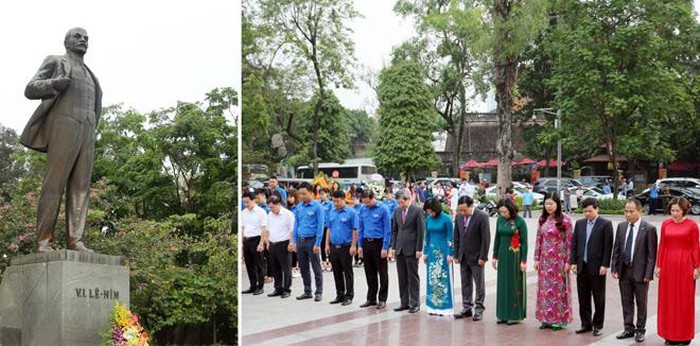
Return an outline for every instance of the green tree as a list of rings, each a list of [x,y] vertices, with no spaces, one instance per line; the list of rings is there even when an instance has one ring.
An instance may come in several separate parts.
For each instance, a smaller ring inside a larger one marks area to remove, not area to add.
[[[4,200],[7,202],[12,198],[12,194],[16,187],[17,181],[24,173],[24,165],[25,151],[19,142],[19,137],[13,129],[5,127],[0,124],[0,201]]]
[[[380,171],[395,174],[402,174],[408,177],[416,173],[437,168],[439,161],[431,145],[433,131],[437,116],[433,103],[433,98],[429,87],[424,81],[424,73],[419,63],[412,61],[398,61],[381,71],[379,78],[380,82],[377,89],[379,104],[379,133],[373,152],[374,161]]]
[[[358,15],[353,6],[353,2],[348,0],[258,0],[254,2],[250,0],[244,8],[251,13],[256,13],[266,29],[274,28],[273,33],[268,38],[278,44],[269,44],[273,49],[272,57],[281,49],[285,59],[284,63],[289,63],[295,78],[306,84],[305,91],[313,90],[313,94],[317,95],[311,118],[311,144],[308,152],[316,172],[321,153],[319,151],[322,110],[328,93],[327,89],[328,85],[351,87],[353,80],[350,70],[354,64],[354,42],[349,38],[350,30],[347,26],[348,22]]]
[[[479,23],[479,19],[473,16],[478,12],[464,10],[467,5],[443,0],[422,0],[418,1],[398,0],[393,10],[404,16],[411,16],[415,18],[419,37],[406,42],[393,53],[396,60],[411,57],[418,60],[423,65],[435,99],[435,108],[442,118],[441,125],[452,137],[452,164],[450,168],[450,176],[456,176],[459,171],[459,162],[467,122],[470,116],[469,102],[479,92],[484,93],[488,88],[483,75],[483,70],[479,68],[479,62],[472,47],[477,45],[483,35],[473,29]]]
[[[341,117],[347,122],[347,132],[350,138],[350,155],[354,158],[367,156],[367,150],[371,144],[372,138],[375,138],[377,130],[377,122],[375,118],[369,116],[365,110],[345,110]]]
[[[594,143],[606,145],[615,178],[618,176],[619,156],[626,155],[631,159],[672,161],[676,148],[670,148],[664,129],[682,124],[691,124],[695,115],[694,98],[697,82],[688,65],[689,61],[698,61],[698,26],[693,14],[691,3],[683,0],[660,2],[649,0],[626,1],[613,0],[604,2],[582,2],[568,3],[563,9],[566,18],[556,30],[559,55],[550,84],[558,90],[556,102],[563,111],[564,123],[578,133],[583,128]]]

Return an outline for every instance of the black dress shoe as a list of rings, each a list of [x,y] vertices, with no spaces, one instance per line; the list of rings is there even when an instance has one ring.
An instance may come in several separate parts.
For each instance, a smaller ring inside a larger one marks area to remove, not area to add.
[[[593,332],[593,336],[598,336],[602,335],[602,329],[594,328]]]
[[[408,310],[411,308],[407,306],[399,306],[399,307],[394,309],[394,311],[399,312],[406,310]]]
[[[497,320],[496,323],[499,324],[505,324],[508,322],[504,320]]]
[[[634,337],[635,335],[634,331],[628,330],[627,330],[616,336],[616,339],[625,339]]]
[[[288,292],[284,292],[281,294],[281,298],[288,298],[290,295],[290,293]]]
[[[315,294],[314,299],[315,302],[320,302],[322,299],[322,295],[320,294]]]
[[[547,329],[552,329],[552,325],[547,323],[542,323],[539,328],[540,329],[542,330]]]
[[[250,294],[255,292],[255,289],[251,288],[248,289],[241,292],[243,294]]]
[[[386,303],[382,301],[380,301],[377,305],[377,309],[384,309],[386,307]]]
[[[352,299],[345,299],[342,303],[342,304],[340,305],[345,306],[352,304]]]
[[[275,291],[272,293],[267,295],[268,297],[272,297],[281,296],[283,292]]]
[[[409,311],[409,313],[415,313],[420,311],[420,310],[419,306],[414,306],[416,307],[411,307]]]
[[[591,332],[593,329],[590,327],[583,327],[575,331],[576,334],[581,334]]]
[[[304,293],[301,295],[296,297],[297,300],[301,300],[308,299],[312,298],[312,294],[310,293]]]
[[[343,302],[344,300],[344,298],[340,297],[336,297],[335,299],[330,302],[330,304],[338,304]]]
[[[367,301],[361,305],[360,304],[360,308],[364,308],[377,305],[377,303],[375,302]]]
[[[473,321],[478,321],[482,320],[483,316],[483,314],[481,313],[475,313],[473,317]]]
[[[472,317],[473,313],[472,310],[463,309],[460,313],[455,315],[455,318],[460,319],[458,318],[463,318]]]
[[[644,342],[645,338],[645,334],[641,332],[636,332],[635,335],[635,341],[639,343]]]
[[[264,293],[264,290],[261,288],[258,289],[253,292],[253,295],[259,295]]]

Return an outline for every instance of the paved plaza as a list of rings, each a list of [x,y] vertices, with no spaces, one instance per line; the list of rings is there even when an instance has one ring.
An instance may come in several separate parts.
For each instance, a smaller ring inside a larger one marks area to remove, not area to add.
[[[423,305],[420,313],[396,312],[392,310],[400,304],[395,263],[389,263],[389,296],[386,309],[378,310],[373,307],[365,309],[358,308],[365,300],[367,289],[363,268],[355,268],[355,299],[350,306],[330,305],[330,301],[335,298],[335,288],[332,273],[324,273],[324,286],[323,301],[317,303],[312,300],[297,301],[294,297],[303,291],[301,276],[293,279],[292,296],[286,299],[266,297],[274,290],[271,283],[265,285],[265,294],[256,296],[247,294],[241,296],[241,323],[242,345],[266,345],[299,344],[307,345],[451,345],[629,345],[636,344],[633,339],[616,340],[615,335],[623,331],[622,309],[617,281],[608,274],[607,281],[605,326],[601,337],[595,337],[591,334],[577,335],[573,332],[580,327],[575,276],[571,275],[572,281],[574,323],[567,329],[559,331],[539,330],[539,323],[535,318],[537,276],[532,267],[537,221],[533,218],[527,219],[529,234],[527,289],[527,319],[521,323],[511,326],[496,324],[495,310],[496,296],[496,272],[489,263],[486,270],[486,309],[483,321],[475,322],[470,318],[462,319],[428,316]],[[656,333],[657,299],[658,281],[651,282],[649,293],[646,345],[661,345],[663,341]],[[459,267],[455,265],[453,272],[457,276],[454,282],[456,313],[461,309]],[[419,269],[421,277],[421,301],[425,302],[425,266],[422,262]],[[660,223],[669,216],[643,217],[654,224],[660,232]],[[249,285],[243,265],[239,287],[246,289]],[[624,216],[604,216],[613,221],[614,230]],[[491,218],[492,239],[495,228],[495,218]],[[574,215],[574,220],[581,219],[582,215]],[[696,332],[700,330],[696,317]],[[700,218],[692,217],[696,222],[700,222]],[[700,345],[697,339],[691,344]],[[698,299],[696,294],[696,311]]]

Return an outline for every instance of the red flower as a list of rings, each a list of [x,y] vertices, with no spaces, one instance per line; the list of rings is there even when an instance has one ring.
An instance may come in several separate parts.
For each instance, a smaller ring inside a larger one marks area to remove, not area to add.
[[[511,238],[510,245],[509,249],[514,252],[515,252],[519,251],[520,245],[520,241],[517,229],[513,234]]]

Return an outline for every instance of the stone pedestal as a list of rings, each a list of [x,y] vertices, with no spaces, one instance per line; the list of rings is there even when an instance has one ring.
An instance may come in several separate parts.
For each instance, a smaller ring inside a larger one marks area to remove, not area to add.
[[[14,259],[3,275],[0,285],[0,345],[98,345],[116,300],[129,306],[129,271],[121,257],[63,250],[48,253],[27,255]]]

